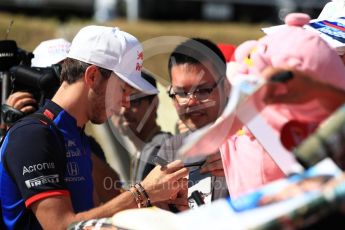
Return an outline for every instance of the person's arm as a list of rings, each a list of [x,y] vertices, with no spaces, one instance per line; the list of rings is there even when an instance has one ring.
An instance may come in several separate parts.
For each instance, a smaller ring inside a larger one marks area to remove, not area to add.
[[[159,208],[171,211],[175,211],[177,210],[181,211],[185,210],[189,208],[188,203],[188,180],[187,178],[183,178],[183,182],[184,184],[179,192],[176,197],[172,196],[167,200],[162,202],[156,203],[155,202],[155,206],[159,207]],[[182,136],[178,134],[174,136],[170,136],[170,135],[165,138],[164,142],[160,147],[156,155],[168,162],[170,162],[176,159],[176,152],[178,148],[175,147],[181,145],[183,136]]]
[[[270,68],[263,71],[263,78],[271,80],[266,86],[263,91],[263,100],[268,104],[282,103],[291,104],[300,104],[308,102],[317,99],[322,106],[322,107],[330,112],[332,112],[345,102],[345,91],[329,84],[322,82],[316,80],[309,76],[305,73],[299,71]],[[286,81],[281,82],[277,81],[271,81],[274,79],[281,76],[287,75],[291,73],[291,77]]]
[[[326,84],[320,83],[318,89],[314,91],[316,95],[314,96],[318,96],[318,99],[323,107],[324,108],[329,111],[332,112],[334,111],[345,102],[345,91],[335,87],[328,84]]]
[[[132,208],[136,208],[137,205],[131,193],[129,192],[125,192],[120,195],[114,199],[98,207],[86,212],[78,213],[74,213],[70,198],[63,196],[57,196],[51,197],[38,201],[33,204],[31,208],[34,213],[39,221],[43,229],[53,229],[57,230],[62,229],[66,229],[70,224],[84,220],[100,218],[106,217],[110,217],[114,214],[122,210]]]
[[[34,202],[31,206],[31,208],[44,229],[66,229],[71,223],[89,219],[109,217],[120,211],[131,208],[136,208],[137,204],[133,196],[130,191],[126,191],[103,205],[85,212],[78,213],[74,213],[70,198],[69,197],[59,196],[50,197]],[[183,168],[183,163],[180,161],[175,161],[164,167],[156,166],[145,179],[141,183],[148,195],[152,203],[169,200],[172,197],[176,197],[184,183],[183,177],[187,176],[188,172],[187,168]]]

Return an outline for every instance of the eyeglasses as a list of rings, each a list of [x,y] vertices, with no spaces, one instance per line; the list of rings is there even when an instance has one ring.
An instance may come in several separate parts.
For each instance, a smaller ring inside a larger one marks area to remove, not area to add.
[[[168,96],[176,100],[179,105],[186,105],[192,97],[201,102],[206,102],[208,101],[211,94],[216,87],[222,82],[225,77],[222,77],[210,87],[206,88],[198,88],[191,92],[187,92],[181,91],[174,92],[174,91],[171,84],[168,90]]]

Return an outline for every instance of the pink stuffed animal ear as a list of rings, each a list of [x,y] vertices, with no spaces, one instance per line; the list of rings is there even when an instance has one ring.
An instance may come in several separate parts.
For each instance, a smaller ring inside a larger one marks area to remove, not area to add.
[[[289,25],[290,26],[297,26],[301,27],[309,23],[311,18],[310,17],[309,15],[302,13],[289,13],[285,18],[285,24]]]
[[[245,41],[245,42],[241,44],[241,46],[236,49],[235,52],[234,57],[235,55],[235,61],[239,62],[243,62],[244,59],[249,57],[253,49],[257,46],[258,42],[257,40],[248,40],[250,41]]]
[[[247,63],[246,62],[250,57],[251,53],[254,49],[257,46],[258,42],[257,40],[251,40],[245,42],[239,47],[235,50],[235,55],[234,53],[235,60],[239,65],[238,64],[237,69],[238,73],[247,74],[249,71],[249,67]]]

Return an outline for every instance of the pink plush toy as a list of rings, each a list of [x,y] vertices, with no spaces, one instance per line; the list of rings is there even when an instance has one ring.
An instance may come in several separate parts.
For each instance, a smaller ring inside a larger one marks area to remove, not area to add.
[[[297,13],[287,15],[285,22],[287,26],[276,32],[268,35],[257,41],[252,41],[246,42],[239,46],[235,53],[235,60],[242,65],[239,72],[249,74],[253,74],[259,76],[264,69],[268,67],[287,67],[302,71],[322,82],[325,82],[340,88],[345,89],[345,68],[341,59],[334,50],[315,33],[307,31],[300,27],[309,22],[309,16],[305,14]],[[319,122],[329,115],[322,110],[315,101],[307,105],[295,106],[278,105],[276,106],[267,106],[263,113],[267,120],[275,129],[279,131],[286,121],[293,119],[309,122]],[[250,63],[248,66],[248,61],[244,61],[250,55]]]
[[[262,38],[257,41],[249,41],[244,43],[238,47],[235,53],[236,62],[240,64],[239,72],[259,76],[266,67],[286,67],[302,71],[320,81],[345,89],[345,67],[341,59],[331,47],[314,32],[307,31],[300,27],[309,22],[309,16],[304,14],[295,13],[287,16],[285,21],[287,25],[277,31]],[[223,159],[223,164],[226,174],[230,194],[233,198],[257,188],[271,181],[281,178],[285,176],[252,135],[248,129],[244,128],[242,132],[234,135],[225,142],[221,147],[221,151]],[[314,101],[300,105],[288,105],[284,104],[270,105],[266,106],[261,112],[266,121],[275,131],[277,135],[281,135],[282,130],[289,121],[289,124],[302,123],[307,127],[314,127],[331,114],[321,107],[317,100]],[[282,141],[286,141],[284,137]]]

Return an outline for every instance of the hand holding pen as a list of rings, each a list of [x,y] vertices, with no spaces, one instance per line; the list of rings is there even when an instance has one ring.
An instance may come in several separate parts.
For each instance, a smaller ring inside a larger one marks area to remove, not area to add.
[[[221,156],[219,152],[208,156],[207,157],[205,163],[201,166],[200,173],[210,173],[214,176],[219,176],[223,177],[225,176],[222,161]]]
[[[170,163],[169,162],[161,157],[159,156],[154,156],[152,162],[156,165],[160,165],[161,167],[165,167],[165,166]],[[188,163],[184,163],[184,167],[188,168],[189,167],[201,167],[206,161],[207,160],[202,160],[200,161]]]
[[[220,153],[214,153],[216,154],[209,155],[205,160],[189,163],[184,163],[184,167],[200,167],[200,173],[210,173],[215,176],[225,176],[224,173],[223,166]],[[158,156],[154,156],[152,162],[156,165],[160,165],[161,167],[165,167],[169,162],[166,160]]]

